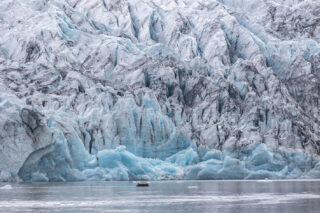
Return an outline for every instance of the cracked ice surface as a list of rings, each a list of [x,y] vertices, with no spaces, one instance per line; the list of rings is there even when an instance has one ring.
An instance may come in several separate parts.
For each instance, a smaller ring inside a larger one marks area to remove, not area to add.
[[[167,179],[320,178],[320,133],[319,126],[320,108],[319,104],[320,88],[320,3],[315,0],[250,1],[224,0],[214,1],[172,0],[89,0],[4,0],[0,7],[0,180],[7,181],[17,180],[32,181]]]

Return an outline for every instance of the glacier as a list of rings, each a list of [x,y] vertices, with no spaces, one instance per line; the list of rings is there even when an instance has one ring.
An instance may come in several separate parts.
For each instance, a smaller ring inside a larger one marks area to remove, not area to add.
[[[248,1],[228,0],[4,0],[0,7],[0,181],[72,181],[95,180],[156,180],[179,179],[249,179],[320,178],[320,2],[316,0],[254,0]]]

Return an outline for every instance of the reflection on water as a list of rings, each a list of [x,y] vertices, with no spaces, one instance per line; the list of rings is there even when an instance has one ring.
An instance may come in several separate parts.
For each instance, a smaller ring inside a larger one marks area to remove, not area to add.
[[[84,182],[62,183],[52,183],[14,184],[11,189],[0,189],[0,211],[3,212],[73,212],[193,212],[208,212],[229,213],[233,212],[242,213],[262,213],[266,212],[297,213],[318,213],[320,208],[320,181],[293,181],[175,181],[151,182],[149,187],[135,187],[135,182]]]

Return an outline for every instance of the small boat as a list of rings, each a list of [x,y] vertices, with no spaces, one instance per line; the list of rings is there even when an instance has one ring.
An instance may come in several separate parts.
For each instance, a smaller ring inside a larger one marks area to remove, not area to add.
[[[150,185],[146,182],[141,182],[137,183],[136,187],[147,187]]]

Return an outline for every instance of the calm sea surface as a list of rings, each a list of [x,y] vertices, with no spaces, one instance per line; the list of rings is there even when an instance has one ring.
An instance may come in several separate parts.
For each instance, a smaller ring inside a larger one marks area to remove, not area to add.
[[[229,213],[270,213],[274,212],[285,213],[320,213],[320,180],[287,180],[285,181],[174,181],[150,182],[150,186],[146,188],[140,187],[136,187],[136,182],[86,182],[52,183],[21,183],[3,187],[4,183],[0,183],[0,212],[116,212],[155,212],[159,213],[165,212],[202,213],[206,212]]]

